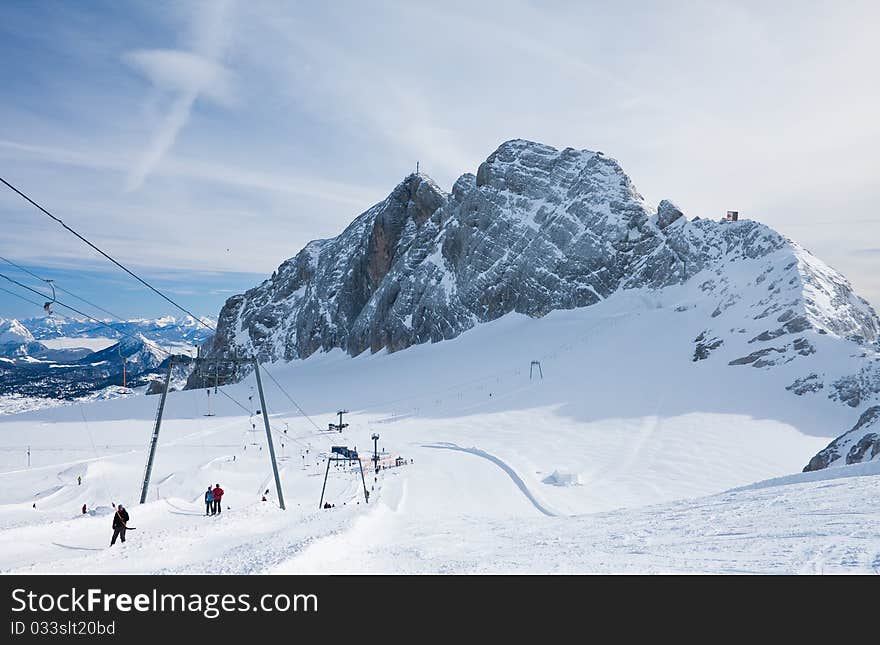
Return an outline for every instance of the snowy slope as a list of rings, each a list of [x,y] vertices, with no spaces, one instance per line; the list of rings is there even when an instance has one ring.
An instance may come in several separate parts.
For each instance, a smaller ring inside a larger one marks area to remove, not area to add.
[[[323,429],[341,406],[351,410],[344,434],[320,432],[264,377],[288,511],[277,510],[260,415],[249,415],[228,399],[200,389],[170,394],[147,505],[136,504],[158,397],[138,397],[28,413],[0,419],[0,571],[215,572],[219,563],[204,553],[224,552],[219,572],[323,571],[771,572],[874,571],[880,562],[876,473],[855,465],[857,477],[788,481],[731,491],[770,478],[790,476],[859,415],[826,396],[786,392],[784,388],[805,370],[834,377],[858,361],[863,345],[811,330],[800,332],[817,350],[773,366],[728,365],[753,347],[752,332],[732,334],[704,360],[693,361],[694,341],[718,304],[701,297],[700,278],[667,290],[628,290],[587,308],[553,312],[539,319],[512,313],[448,341],[352,358],[339,350],[268,367]],[[317,510],[326,453],[331,445],[348,445],[368,454],[376,432],[387,464],[397,455],[414,462],[366,478],[373,495],[364,506],[357,472],[332,468],[326,494],[336,509]],[[127,503],[137,528],[126,545],[108,551],[111,501]],[[222,483],[227,507],[220,518],[204,518],[201,494],[209,483]],[[251,377],[223,390],[252,411],[256,398]],[[529,374],[531,360],[540,360],[544,378]],[[846,342],[854,355],[824,350]],[[26,468],[26,446],[31,445],[32,467]],[[268,487],[271,502],[258,501]],[[79,513],[84,502],[95,515]]]
[[[0,571],[262,572],[285,571],[871,572],[880,570],[878,476],[869,413],[880,401],[880,320],[843,277],[790,239],[755,221],[689,220],[668,200],[652,213],[618,164],[601,154],[515,140],[506,143],[447,193],[425,175],[411,175],[334,239],[312,242],[261,285],[226,302],[208,356],[254,352],[271,364],[263,380],[288,510],[278,510],[252,373],[235,385],[170,393],[147,504],[136,505],[158,397],[132,397],[12,415],[0,420]],[[332,466],[325,497],[335,508],[317,510],[326,457],[332,445],[346,445],[367,457],[377,432],[385,470],[366,477],[371,503],[365,505],[359,472],[347,465]],[[138,529],[128,544],[108,552],[111,502],[126,502]],[[202,492],[216,482],[228,492],[222,517],[203,517]],[[818,452],[836,466],[867,440],[855,465],[795,475]],[[158,351],[145,332],[128,353],[146,369],[157,368]],[[348,409],[345,433],[326,433],[338,409]],[[120,362],[112,346],[96,356],[99,368]],[[274,385],[278,378],[311,418]],[[222,563],[203,555],[224,552]]]

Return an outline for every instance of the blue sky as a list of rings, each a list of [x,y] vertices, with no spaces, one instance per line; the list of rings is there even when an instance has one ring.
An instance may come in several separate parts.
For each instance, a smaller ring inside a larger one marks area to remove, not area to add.
[[[880,48],[875,31],[880,12],[877,2],[331,2],[5,2],[0,31],[4,78],[0,94],[0,173],[120,259],[155,280],[198,313],[215,315],[227,296],[258,283],[311,239],[332,236],[413,170],[416,162],[447,189],[462,172],[470,172],[504,140],[520,137],[555,145],[600,150],[618,159],[648,200],[672,199],[690,216],[715,217],[733,208],[792,237],[847,275],[861,295],[880,305],[879,249],[880,85],[875,80]],[[132,281],[7,190],[0,193],[0,253],[125,316],[172,314],[166,303]],[[0,317],[31,315],[33,306],[0,291]],[[7,266],[0,272],[39,285]]]

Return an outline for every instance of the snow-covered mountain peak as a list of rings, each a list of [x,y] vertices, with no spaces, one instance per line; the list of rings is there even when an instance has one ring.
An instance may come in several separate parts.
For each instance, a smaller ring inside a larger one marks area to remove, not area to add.
[[[598,152],[568,148],[561,150],[542,144],[518,139],[505,142],[482,163],[477,170],[475,183],[477,187],[507,193],[507,206],[512,207],[510,213],[522,212],[536,215],[556,210],[579,219],[595,229],[636,225],[648,216],[643,199],[618,163]]]
[[[22,323],[15,319],[0,319],[0,345],[9,344],[23,344],[33,342],[34,338],[30,332]]]
[[[877,339],[880,323],[872,308],[857,296],[842,276],[791,241],[757,220],[690,219],[669,199],[650,209],[618,162],[596,151],[555,148],[521,139],[501,144],[473,174],[462,174],[448,194],[422,173],[409,175],[382,201],[363,212],[336,238],[311,242],[260,286],[226,301],[208,353],[255,354],[264,360],[291,360],[339,347],[353,356],[365,351],[396,351],[416,344],[450,339],[475,326],[515,312],[538,318],[552,311],[592,306],[625,290],[660,291],[679,299],[675,310],[706,309],[705,317],[687,354],[697,360],[722,360],[733,366],[771,367],[799,361],[817,351],[816,334],[863,343]],[[829,394],[851,402],[870,398],[873,386],[850,388],[842,395],[837,376],[826,375]],[[794,393],[817,391],[821,374],[792,375]]]

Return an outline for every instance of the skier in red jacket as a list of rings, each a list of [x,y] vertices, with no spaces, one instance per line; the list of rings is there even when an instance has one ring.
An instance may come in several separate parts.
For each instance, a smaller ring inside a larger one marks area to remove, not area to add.
[[[221,506],[221,502],[224,491],[219,484],[216,484],[212,492],[213,501],[213,505],[212,514],[216,513],[217,514],[221,513],[222,508]]]

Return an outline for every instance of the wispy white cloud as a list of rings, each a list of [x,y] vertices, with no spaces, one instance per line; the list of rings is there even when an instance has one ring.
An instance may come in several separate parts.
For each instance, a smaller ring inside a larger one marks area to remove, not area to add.
[[[127,191],[135,190],[141,186],[148,175],[156,166],[173,145],[180,131],[189,119],[193,104],[197,95],[197,91],[190,91],[175,99],[170,111],[148,147],[128,176],[125,187]]]
[[[295,171],[280,172],[251,167],[243,168],[221,163],[169,155],[164,158],[164,163],[152,172],[165,177],[192,180],[238,188],[262,190],[310,198],[347,205],[363,210],[380,199],[387,192],[387,187],[372,187],[329,180]],[[131,160],[124,155],[102,152],[73,150],[0,139],[0,157],[15,160],[34,160],[94,170],[105,170],[126,173],[131,165]]]
[[[155,49],[156,50],[136,50],[125,53],[124,61],[140,72],[152,82],[155,87],[165,91],[173,91],[183,95],[196,91],[223,105],[231,104],[234,98],[231,73],[227,68],[215,61],[191,52],[184,51]]]
[[[128,192],[139,188],[173,146],[179,134],[189,120],[197,99],[204,97],[224,105],[231,104],[233,94],[230,72],[217,61],[224,47],[225,24],[231,5],[231,0],[217,0],[195,14],[193,51],[175,50],[137,50],[126,53],[123,60],[150,80],[156,91],[173,96],[167,112],[155,132],[152,139],[127,177],[125,187]]]
[[[870,82],[880,51],[874,28],[880,5],[869,0],[833,4],[803,0],[793,12],[789,4],[736,0],[712,3],[562,2],[445,0],[441,3],[340,0],[329,3],[285,3],[257,0],[234,4],[193,2],[136,6],[124,21],[108,14],[105,24],[75,7],[45,24],[45,38],[31,44],[33,58],[50,49],[51,57],[40,63],[44,79],[25,79],[0,104],[0,163],[61,214],[143,266],[269,272],[311,238],[335,235],[358,213],[385,196],[416,162],[447,189],[461,172],[472,171],[503,140],[520,136],[554,145],[598,149],[618,159],[647,199],[673,198],[689,215],[714,216],[731,207],[775,227],[839,268],[874,301],[880,302],[872,240],[880,234],[874,216],[880,195],[874,169],[880,144],[880,85]],[[69,239],[47,240],[28,212],[10,213],[0,246],[8,251],[68,259]],[[72,62],[61,74],[52,62],[67,55]],[[22,55],[0,40],[0,51],[10,58]],[[154,190],[119,193],[147,182]]]

